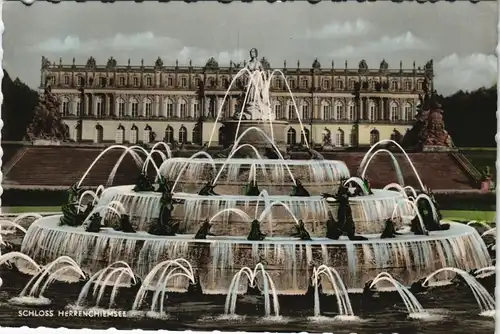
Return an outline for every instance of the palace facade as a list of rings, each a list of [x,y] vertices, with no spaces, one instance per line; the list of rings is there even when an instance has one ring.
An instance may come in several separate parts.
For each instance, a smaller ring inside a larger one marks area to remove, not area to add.
[[[190,62],[187,66],[167,65],[159,58],[150,66],[141,62],[140,66],[118,64],[114,58],[110,58],[105,65],[98,65],[92,56],[85,65],[76,65],[74,59],[72,65],[55,64],[42,56],[40,87],[50,84],[52,91],[62,101],[60,106],[64,121],[69,126],[71,139],[83,142],[108,143],[151,143],[158,141],[200,144],[208,141],[213,133],[212,143],[216,144],[223,140],[220,122],[234,114],[238,98],[242,93],[238,82],[230,87],[232,80],[244,65],[231,63],[229,67],[221,67],[212,57],[200,68]],[[412,125],[420,95],[427,84],[432,88],[433,68],[432,61],[419,68],[404,69],[402,63],[395,69],[390,69],[385,59],[375,68],[369,68],[364,59],[353,69],[346,61],[343,68],[336,68],[333,63],[326,69],[316,59],[310,67],[302,67],[299,62],[293,66],[284,65],[273,76],[270,87],[272,106],[277,119],[288,120],[287,140],[289,144],[297,144],[306,137],[316,143],[321,143],[325,132],[330,132],[333,146],[342,147],[369,145],[381,139],[390,138],[399,140]],[[261,62],[265,68],[272,68],[266,59],[262,58]],[[302,132],[298,117],[305,128]]]

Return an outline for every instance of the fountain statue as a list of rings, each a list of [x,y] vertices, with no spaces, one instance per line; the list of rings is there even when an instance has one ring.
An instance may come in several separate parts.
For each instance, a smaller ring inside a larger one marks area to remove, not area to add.
[[[57,97],[52,93],[50,84],[47,81],[43,94],[40,96],[38,104],[35,108],[33,118],[27,129],[27,136],[29,140],[33,142],[44,141],[49,141],[53,144],[59,142],[69,140],[69,128],[62,120],[60,109],[61,104]]]
[[[300,219],[297,225],[295,225],[295,227],[296,231],[292,234],[292,237],[296,237],[300,239],[301,240],[311,240],[311,237],[309,233],[305,228],[303,220]]]
[[[205,219],[201,225],[199,229],[196,233],[194,238],[197,239],[206,239],[207,236],[215,236],[210,230],[212,226],[209,221],[208,219]]]
[[[170,236],[175,236],[178,230],[179,222],[174,220],[172,216],[172,213],[174,209],[174,204],[180,203],[180,201],[173,198],[173,194],[169,191],[165,191],[162,195],[160,202],[160,213],[158,218],[151,225],[148,233],[155,235]]]
[[[101,231],[101,225],[102,217],[99,212],[96,212],[92,214],[88,220],[88,225],[84,226],[86,232],[91,232],[96,233]]]
[[[117,226],[115,226],[114,230],[119,231],[126,233],[136,233],[136,232],[130,221],[130,216],[126,214],[122,214],[119,219],[118,222]]]
[[[261,241],[265,239],[266,235],[267,234],[262,233],[261,230],[260,225],[262,224],[256,219],[254,219],[251,223],[251,228],[247,238],[247,240],[252,241]]]

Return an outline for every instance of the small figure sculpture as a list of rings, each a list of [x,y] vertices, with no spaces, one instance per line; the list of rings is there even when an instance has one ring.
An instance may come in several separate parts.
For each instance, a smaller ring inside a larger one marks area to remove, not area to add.
[[[410,287],[410,292],[414,293],[412,294],[421,293],[427,291],[427,287],[426,287],[422,284],[425,282],[426,278],[422,278],[417,281],[412,283]]]
[[[256,180],[251,180],[245,187],[245,196],[258,196],[260,195],[260,191]]]
[[[170,236],[175,236],[177,231],[180,224],[172,219],[172,213],[174,209],[174,204],[180,202],[172,198],[173,197],[172,193],[164,192],[160,200],[161,205],[159,218],[151,226],[148,233],[155,235]]]
[[[162,176],[159,176],[158,183],[158,188],[154,191],[160,193],[164,193],[166,192],[171,193],[173,190],[174,182],[169,180]]]
[[[152,183],[145,172],[141,172],[137,180],[134,188],[133,189],[134,192],[139,192],[154,191],[154,187]]]
[[[99,212],[95,212],[90,218],[90,221],[88,225],[88,226],[85,227],[85,231],[88,232],[98,233],[101,229],[101,224],[102,218]]]
[[[428,231],[423,228],[420,222],[418,215],[414,217],[411,222],[411,226],[410,231],[414,233],[416,235],[429,235]]]
[[[311,160],[324,160],[324,157],[317,151],[311,148],[309,148],[307,152],[308,152],[310,157],[308,158]]]
[[[338,240],[343,233],[342,228],[338,223],[333,216],[332,212],[328,209],[328,219],[326,223],[326,238],[334,240]]]
[[[195,235],[194,239],[206,239],[207,236],[215,236],[210,230],[212,226],[209,221],[208,219],[205,219],[201,226]]]
[[[77,212],[78,202],[72,202],[74,203],[70,203],[64,204],[61,208],[61,210],[63,214],[59,221],[59,225],[64,226],[62,225],[73,226],[78,226],[77,219],[78,214]]]
[[[366,282],[363,289],[363,299],[372,299],[373,297],[377,292],[375,288],[371,287],[373,280],[370,280]]]
[[[81,211],[77,214],[75,224],[75,226],[79,226],[82,225],[85,220],[90,216],[94,209],[94,205],[93,202],[91,202],[87,204],[87,206],[83,212]]]
[[[80,196],[83,192],[83,190],[78,184],[78,182],[75,182],[68,190],[68,199],[67,203],[72,203],[78,200]]]
[[[217,186],[213,184],[213,180],[211,179],[210,179],[203,188],[199,191],[198,195],[203,196],[219,196],[218,194],[214,192],[214,188]]]
[[[394,238],[398,235],[400,235],[400,233],[396,232],[396,231],[393,220],[392,222],[392,219],[387,219],[385,222],[385,227],[380,237],[381,239],[390,238]]]
[[[267,234],[262,233],[260,227],[260,222],[256,219],[251,222],[251,229],[249,234],[247,238],[247,240],[252,241],[261,241],[265,239],[266,235]]]
[[[349,203],[349,195],[344,193],[337,197],[337,201],[339,206],[338,213],[338,220],[339,224],[342,228],[343,232],[348,236],[349,240],[367,240],[367,238],[355,234],[355,223],[352,216],[352,210]]]
[[[136,232],[132,225],[130,220],[130,216],[126,214],[122,214],[120,217],[119,221],[119,225],[114,228],[114,230],[119,231],[126,233],[136,233]]]
[[[433,231],[448,230],[451,226],[448,224],[441,224],[439,219],[440,214],[439,212],[436,218],[433,214],[433,208],[432,209],[433,204],[426,199],[422,198],[417,202],[417,207],[422,218],[425,228],[429,231]],[[437,208],[434,208],[435,209],[437,212]]]
[[[296,179],[295,185],[292,186],[292,194],[291,192],[290,196],[310,197],[310,193],[304,187],[299,179]]]
[[[309,233],[306,229],[303,221],[302,220],[298,220],[299,224],[294,226],[296,230],[292,235],[292,237],[297,237],[301,240],[311,240],[310,234]]]

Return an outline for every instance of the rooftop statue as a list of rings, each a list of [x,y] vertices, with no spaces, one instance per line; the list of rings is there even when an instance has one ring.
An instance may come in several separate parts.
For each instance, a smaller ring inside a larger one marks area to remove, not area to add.
[[[69,128],[62,120],[60,110],[60,102],[55,95],[51,92],[51,88],[48,83],[45,88],[44,93],[40,96],[38,104],[35,109],[33,118],[27,129],[27,135],[30,141],[38,140],[67,141],[69,140]]]

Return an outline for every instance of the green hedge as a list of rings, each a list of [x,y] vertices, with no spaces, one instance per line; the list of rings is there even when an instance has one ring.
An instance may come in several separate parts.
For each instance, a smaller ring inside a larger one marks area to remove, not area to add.
[[[2,205],[7,206],[59,206],[65,203],[68,197],[67,190],[19,189],[5,189],[2,198]],[[496,211],[496,197],[494,193],[481,194],[475,193],[464,193],[460,194],[434,194],[442,210],[466,210],[489,211]]]
[[[59,206],[65,203],[68,198],[68,194],[66,190],[57,190],[35,189],[4,189],[1,199],[2,201],[2,206]]]

